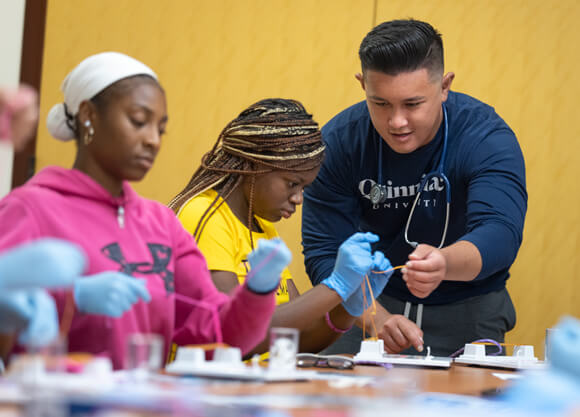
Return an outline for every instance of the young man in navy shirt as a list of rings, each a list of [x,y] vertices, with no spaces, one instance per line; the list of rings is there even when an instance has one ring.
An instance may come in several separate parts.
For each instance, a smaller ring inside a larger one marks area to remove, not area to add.
[[[515,326],[515,311],[505,285],[521,242],[527,204],[524,159],[514,133],[491,107],[467,95],[450,91],[454,73],[444,73],[442,36],[428,23],[413,20],[395,20],[378,25],[363,39],[359,52],[363,71],[357,78],[366,94],[366,101],[351,106],[334,117],[322,130],[327,149],[324,164],[314,183],[305,190],[302,227],[306,270],[314,285],[331,273],[339,244],[356,231],[369,231],[381,236],[375,248],[383,251],[393,265],[406,265],[393,275],[380,297],[376,316],[371,316],[388,353],[414,353],[429,345],[434,355],[448,355],[473,340],[490,338],[503,343],[505,333]],[[355,327],[329,348],[328,352],[355,353],[359,351],[362,331]],[[366,319],[368,335],[372,327]]]

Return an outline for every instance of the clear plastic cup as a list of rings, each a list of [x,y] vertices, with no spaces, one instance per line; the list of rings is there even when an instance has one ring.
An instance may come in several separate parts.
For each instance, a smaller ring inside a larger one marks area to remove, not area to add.
[[[296,366],[296,356],[298,351],[299,335],[298,329],[275,327],[270,330],[269,371],[278,372],[285,372],[295,370]]]
[[[558,330],[559,329],[553,328],[547,328],[546,331],[544,350],[544,358],[545,362],[549,362],[550,360],[551,339]]]
[[[45,372],[51,373],[53,372],[62,373],[66,372],[67,364],[68,345],[66,338],[59,337],[47,345],[43,346],[27,346],[27,354],[32,357],[41,358]]]
[[[127,343],[126,363],[125,368],[130,371],[132,376],[136,380],[141,381],[147,379],[152,373],[157,371],[161,368],[163,361],[163,338],[157,334],[152,334],[136,333],[128,336]]]

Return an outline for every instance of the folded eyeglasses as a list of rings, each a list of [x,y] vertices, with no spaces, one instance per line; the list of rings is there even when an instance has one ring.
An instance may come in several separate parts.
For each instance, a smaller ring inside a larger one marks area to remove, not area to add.
[[[355,364],[352,358],[338,355],[320,355],[308,353],[299,353],[296,357],[296,365],[299,367],[316,367],[323,368],[346,369],[352,369]]]

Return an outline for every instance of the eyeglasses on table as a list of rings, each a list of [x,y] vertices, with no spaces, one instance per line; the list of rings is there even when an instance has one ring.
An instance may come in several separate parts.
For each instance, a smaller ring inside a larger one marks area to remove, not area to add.
[[[355,364],[352,358],[338,355],[320,355],[308,353],[299,353],[296,357],[296,363],[297,367],[317,367],[322,368],[345,369],[352,369]]]

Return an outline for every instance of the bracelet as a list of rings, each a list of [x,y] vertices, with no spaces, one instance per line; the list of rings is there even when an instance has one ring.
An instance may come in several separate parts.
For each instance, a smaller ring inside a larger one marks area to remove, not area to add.
[[[341,329],[336,327],[332,322],[330,318],[329,312],[326,312],[325,317],[326,322],[329,328],[333,331],[337,333],[345,333],[349,331],[352,327],[352,326],[346,329]]]

